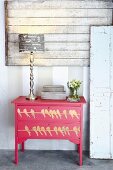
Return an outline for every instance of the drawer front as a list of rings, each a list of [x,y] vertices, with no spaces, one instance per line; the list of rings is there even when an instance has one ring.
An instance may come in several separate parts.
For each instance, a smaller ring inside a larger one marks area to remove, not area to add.
[[[68,120],[68,122],[77,121],[79,122],[80,121],[80,117],[81,109],[80,107],[68,107],[54,106],[56,107],[52,106],[19,106],[16,108],[16,112],[17,114],[18,120],[40,120],[38,121],[43,120],[50,121],[54,122],[53,121],[61,120],[65,121]]]
[[[36,138],[41,139],[67,139],[71,141],[75,141],[73,140],[79,141],[80,137],[80,125],[78,124],[74,125],[76,124],[64,124],[64,125],[60,123],[56,124],[48,123],[43,123],[43,122],[41,123],[33,122],[19,121],[18,124],[18,137],[21,138],[38,139]]]

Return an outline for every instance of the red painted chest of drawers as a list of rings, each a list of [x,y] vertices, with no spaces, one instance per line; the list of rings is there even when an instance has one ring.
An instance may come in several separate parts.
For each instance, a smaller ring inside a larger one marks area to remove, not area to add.
[[[33,101],[26,100],[24,96],[21,96],[16,99],[12,102],[15,104],[15,163],[18,164],[18,144],[22,144],[22,151],[24,151],[24,142],[28,139],[63,139],[68,140],[78,145],[78,149],[80,160],[80,165],[82,165],[82,137],[83,117],[83,104],[86,103],[84,97],[80,97],[80,101],[75,103],[72,103],[65,100],[41,100],[39,96],[37,100]]]

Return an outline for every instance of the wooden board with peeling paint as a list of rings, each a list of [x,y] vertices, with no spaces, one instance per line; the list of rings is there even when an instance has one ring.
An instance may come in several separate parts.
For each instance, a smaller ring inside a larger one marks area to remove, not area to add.
[[[112,2],[100,1],[77,1],[73,0],[69,1],[55,0],[36,0],[38,1],[28,0],[20,1],[14,0],[16,1],[9,1],[5,2],[6,26],[6,65],[29,65],[29,59],[28,54],[23,54],[19,53],[19,49],[18,34],[44,34],[44,43],[45,47],[43,52],[38,51],[35,55],[35,65],[46,66],[70,65],[85,66],[89,66],[89,62],[90,58],[89,53],[90,41],[89,37],[90,31],[90,25],[110,25],[112,22],[112,10],[113,6]]]
[[[111,26],[102,26],[100,27],[92,27],[91,30],[91,45],[90,72],[90,122],[90,157],[93,158],[109,159],[113,159],[113,107],[113,27]]]

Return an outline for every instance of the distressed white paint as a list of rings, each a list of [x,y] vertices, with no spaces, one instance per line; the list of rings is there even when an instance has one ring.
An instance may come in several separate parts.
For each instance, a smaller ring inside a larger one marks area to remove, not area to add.
[[[1,95],[0,102],[0,149],[14,149],[14,108],[11,102],[13,99],[20,95],[28,95],[29,93],[29,67],[23,67],[25,66],[17,67],[19,66],[14,67],[10,66],[11,67],[6,67],[5,64],[5,48],[4,44],[5,40],[4,35],[4,8],[3,1],[1,0],[0,3],[0,31],[0,58],[1,56],[0,63],[0,97]],[[68,84],[65,84],[67,79],[80,78],[80,80],[84,81],[83,75],[83,71],[84,72],[82,67],[78,67],[72,66],[74,67],[67,67],[68,72],[62,71],[63,75],[60,74],[60,71],[64,69],[64,67],[34,67],[35,87],[36,94],[40,94],[41,87],[45,84],[49,84],[53,83],[53,78],[54,80],[54,83],[63,83],[66,88]],[[28,140],[25,145],[26,149],[58,150],[73,150],[75,149],[75,145],[68,141],[61,141],[53,140],[55,141],[47,140]],[[83,135],[87,137],[85,138],[84,139],[84,143],[83,147],[86,151],[88,149],[87,144],[86,138],[88,138],[88,134],[84,131],[86,133]],[[84,93],[88,93],[90,92],[86,90],[86,88],[81,87],[79,94],[81,95]],[[86,114],[85,113],[85,117],[84,120],[88,119]],[[88,73],[85,74],[87,81],[88,75]],[[55,81],[55,76],[57,77],[56,79]],[[60,76],[62,77],[61,79]]]
[[[30,9],[27,11],[24,9],[21,10],[21,14],[18,9],[14,10],[9,10],[8,15],[10,17],[17,17],[15,18],[23,17],[21,18],[26,17],[57,17],[55,18],[60,17],[58,18],[67,17],[106,17],[107,15],[110,16],[110,12],[112,12],[112,8],[111,10],[105,9],[92,9],[94,10],[90,9],[67,9],[69,10],[62,9],[56,8],[58,9],[49,9],[51,10],[45,9],[37,9],[39,10],[34,9]],[[24,12],[24,17],[23,15]],[[62,13],[62,17],[61,15]]]
[[[29,27],[29,25],[31,26],[34,25],[32,26],[36,25],[34,26],[41,25],[46,25],[51,26],[58,25],[58,26],[62,25],[60,26],[65,25],[63,26],[68,25],[73,25],[71,26],[79,25],[83,25],[81,26],[87,25],[91,25],[95,23],[95,25],[106,24],[104,25],[109,25],[110,22],[111,24],[111,19],[110,17],[106,18],[108,17],[104,18],[105,19],[101,18],[82,18],[82,21],[81,18],[75,18],[77,19],[73,18],[28,18],[30,19],[26,18],[19,18],[21,19],[13,18],[9,18],[8,21],[8,25],[13,27],[13,26],[17,25],[16,26],[24,25],[22,26],[26,25],[24,26],[28,25]]]
[[[45,50],[48,51],[77,51],[75,50],[80,51],[78,50],[84,51],[88,51],[89,49],[89,43],[85,42],[86,43],[80,42],[76,43],[66,42],[62,43],[64,42],[61,43],[55,42],[54,43],[50,42],[52,43],[48,42],[50,43],[45,43]],[[8,47],[12,49],[13,47],[14,51],[12,52],[17,51],[18,48],[19,50],[19,43],[9,43]],[[19,57],[21,55],[20,53]],[[73,58],[75,58],[74,56]]]
[[[113,136],[112,138],[113,130],[113,121],[112,123],[113,117],[113,95],[112,90],[113,84],[112,86],[113,80],[113,75],[112,77],[113,69],[113,64],[112,66],[113,58],[112,52],[113,46],[113,27],[106,27],[102,26],[104,27],[92,27],[91,30],[91,48],[90,75],[91,86],[90,87],[90,157],[93,158],[113,158]]]
[[[43,0],[38,0],[38,4],[36,0],[26,0],[22,1],[14,1],[13,3],[13,1],[8,4],[8,8],[11,9],[19,9],[17,8],[24,9],[28,9],[30,8],[31,10],[31,5],[34,10],[35,9],[40,9],[42,7],[45,9],[52,7],[51,8],[59,9],[59,8],[63,9],[67,8],[65,9],[71,9],[76,8],[74,9],[84,8],[82,9],[86,8],[93,9],[98,8],[96,9],[101,8],[113,8],[113,5],[111,1],[110,0],[108,1],[104,0],[106,1],[94,0],[95,1],[89,0],[85,0],[80,2],[80,1],[75,0],[76,2],[75,4],[73,0],[67,0],[57,1],[57,2],[56,4],[56,0],[51,0],[47,1],[49,0],[41,1]],[[33,6],[32,6],[32,2],[35,5]],[[27,6],[25,2],[25,1],[27,1]],[[11,0],[7,0],[9,1]],[[93,2],[93,6],[92,4]]]
[[[110,139],[111,137],[110,145],[111,143],[111,149],[110,147],[111,151],[111,156],[113,159],[113,27],[111,27],[110,30],[111,39],[110,50],[111,51],[110,56],[110,62],[111,60],[110,65],[110,85],[111,89],[110,87],[111,92],[110,95],[111,99],[110,106],[110,129],[111,127],[110,131],[111,129],[111,134]]]
[[[89,41],[90,25],[108,25],[112,24],[112,11],[111,7],[113,6],[112,2],[102,1],[104,2],[98,1],[92,1],[88,0],[80,1],[73,0],[69,1],[56,0],[32,1],[15,1],[9,2],[6,6],[6,30],[9,35],[8,44],[8,51],[7,56],[6,65],[28,65],[28,60],[24,57],[23,61],[23,55],[19,54],[18,49],[19,48],[17,36],[21,33],[31,33],[44,34],[44,39],[45,49],[43,54],[35,54],[36,58],[40,57],[42,58],[39,63],[36,59],[35,65],[46,66],[68,66],[66,65],[75,66],[89,66],[89,46],[90,48]],[[15,58],[14,54],[15,52]]]
[[[87,26],[81,26],[83,27],[79,26],[74,27],[72,26],[51,26],[53,27],[49,26],[37,26],[39,27],[35,26],[31,27],[32,26],[21,26],[17,27],[19,26],[15,26],[11,27],[13,26],[8,26],[9,33],[16,33],[20,34],[23,33],[32,33],[36,34],[38,33],[43,34],[47,34],[51,33],[52,34],[57,32],[58,33],[67,33],[65,34],[70,33],[79,33],[77,34],[82,33],[89,33],[89,27]]]
[[[75,59],[71,58],[70,59],[70,63],[69,60],[66,58],[63,59],[63,60],[59,58],[58,59],[54,59],[54,61],[52,58],[38,59],[38,56],[35,60],[35,65],[40,66],[54,66],[52,65],[57,66],[67,66],[71,64],[71,66],[75,66]],[[11,63],[13,62],[17,62],[16,61],[18,62],[18,64],[16,63],[15,66],[18,65],[22,66],[23,64],[25,65],[29,65],[29,59],[27,58],[26,60],[25,56],[22,60],[19,58],[20,59],[16,58],[18,59],[12,58],[8,58],[8,62],[9,61],[11,62],[9,66],[14,64]],[[82,65],[86,66],[89,66],[89,60],[88,58],[84,59],[76,58],[76,66],[84,66]]]
[[[45,34],[44,38],[44,42],[47,42],[45,43],[50,42],[69,42],[67,41],[72,42],[89,42],[90,39],[89,34]],[[8,34],[9,43],[10,42],[15,42],[13,43],[18,42],[18,34]]]
[[[89,59],[89,51],[64,51],[66,52],[62,51],[48,51],[46,52],[37,52],[38,55],[35,55],[34,53],[34,58],[37,59],[44,59],[42,58],[49,59],[54,58],[54,60],[57,56],[58,59],[61,58],[61,55],[62,55],[62,58],[65,59],[66,59],[66,56],[69,56],[71,60],[73,57],[77,59],[78,58],[83,58],[84,56],[84,59]],[[17,58],[20,57],[24,58],[29,60],[28,57],[29,54],[24,54],[25,53],[21,54],[20,53],[18,57],[18,55],[18,54],[15,54],[15,58],[16,56]],[[12,45],[11,49],[9,51],[9,59],[11,55],[15,53],[16,53],[17,49],[13,48],[14,46]],[[12,52],[12,47],[14,50],[14,52]]]

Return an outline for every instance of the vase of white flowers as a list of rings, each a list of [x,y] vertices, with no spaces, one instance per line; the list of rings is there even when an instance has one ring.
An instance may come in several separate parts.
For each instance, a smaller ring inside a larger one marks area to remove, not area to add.
[[[79,101],[80,99],[80,98],[78,94],[78,89],[80,88],[81,82],[82,81],[76,80],[71,80],[73,81],[68,81],[67,85],[70,90],[70,96],[68,98],[69,101]]]

